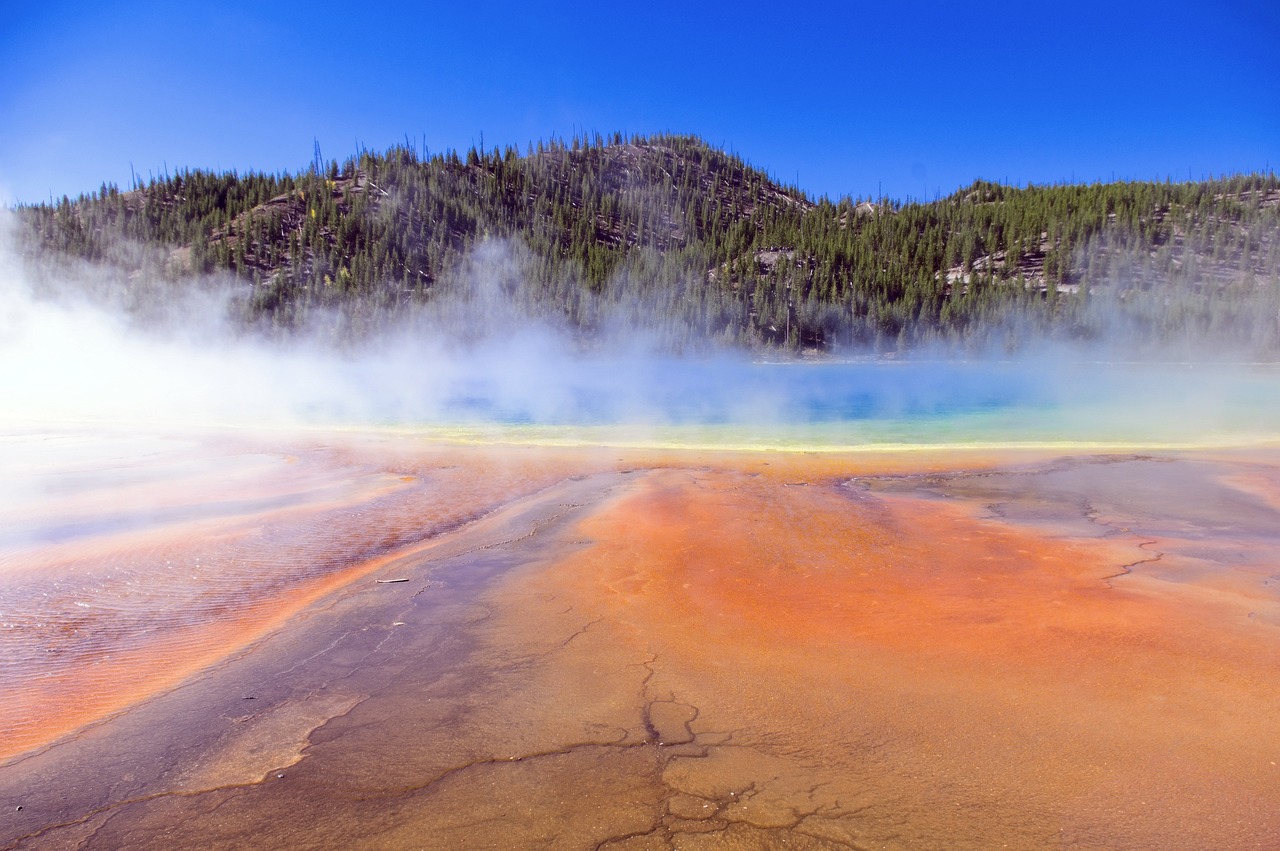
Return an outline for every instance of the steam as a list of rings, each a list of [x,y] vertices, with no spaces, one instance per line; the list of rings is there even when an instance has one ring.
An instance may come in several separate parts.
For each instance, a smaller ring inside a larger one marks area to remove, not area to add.
[[[332,313],[283,343],[245,333],[230,320],[238,294],[230,281],[208,280],[195,283],[179,296],[171,286],[155,298],[147,297],[145,275],[123,282],[111,269],[82,264],[33,274],[10,249],[0,255],[0,381],[7,390],[3,417],[12,422],[81,421],[290,426],[299,425],[393,425],[456,422],[555,423],[653,419],[645,412],[664,380],[645,340],[637,335],[585,358],[565,325],[538,313],[521,271],[528,259],[518,247],[496,241],[480,245],[460,272],[461,288],[359,345],[338,345],[347,317]]]
[[[664,354],[662,339],[638,332],[625,316],[645,309],[631,303],[599,316],[605,342],[587,346],[524,286],[527,256],[518,245],[495,240],[478,246],[455,277],[461,285],[361,345],[334,345],[345,316],[333,315],[282,343],[246,333],[231,320],[243,284],[215,278],[192,283],[179,299],[172,284],[163,284],[164,299],[152,299],[145,275],[121,282],[114,272],[83,264],[34,274],[11,249],[0,255],[0,384],[5,392],[0,428],[83,422],[176,426],[486,428],[594,429],[591,440],[622,433],[706,444],[852,446],[905,443],[1186,442],[1208,438],[1273,440],[1280,395],[1275,368],[1193,364],[1122,364],[1105,348],[1046,346],[1021,356],[963,360],[926,353],[893,363],[867,358],[819,363],[760,364],[739,351],[688,359]]]

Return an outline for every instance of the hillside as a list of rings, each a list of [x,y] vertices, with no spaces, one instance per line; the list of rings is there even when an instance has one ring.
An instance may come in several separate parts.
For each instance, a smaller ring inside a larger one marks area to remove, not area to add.
[[[20,246],[29,266],[44,273],[84,261],[111,272],[100,285],[133,310],[158,310],[157,303],[211,279],[230,281],[238,324],[284,337],[323,318],[345,338],[363,339],[410,317],[431,315],[483,283],[517,316],[555,321],[590,345],[624,324],[675,350],[731,345],[788,349],[897,351],[927,344],[1008,348],[1041,338],[1093,339],[1120,336],[1138,347],[1203,343],[1269,357],[1280,353],[1280,181],[1268,174],[1194,183],[1124,183],[1016,188],[980,181],[932,203],[902,203],[881,199],[812,200],[735,157],[688,136],[632,137],[616,134],[534,146],[428,154],[407,146],[314,165],[296,176],[183,171],[124,191],[110,185],[76,199],[18,209]]]

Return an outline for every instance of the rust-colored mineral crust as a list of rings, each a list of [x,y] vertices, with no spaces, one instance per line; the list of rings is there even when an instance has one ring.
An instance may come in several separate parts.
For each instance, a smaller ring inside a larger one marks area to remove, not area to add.
[[[138,671],[138,696],[87,676],[79,703],[41,703],[39,682],[25,679],[32,722],[6,752],[28,751],[0,768],[0,847],[705,848],[1263,848],[1280,836],[1280,715],[1274,708],[1280,673],[1280,454],[1272,450],[1171,455],[682,453],[629,450],[422,448],[358,443],[300,455],[307,485],[294,502],[215,512],[188,540],[161,523],[107,549],[139,553],[147,540],[168,560],[212,551],[229,571],[251,543],[269,539],[283,560],[310,551],[321,560],[295,584],[275,574],[253,578],[251,598],[188,612],[209,657],[146,636],[124,650],[155,657],[113,669],[116,684]],[[245,487],[287,481],[291,474],[268,464]]]

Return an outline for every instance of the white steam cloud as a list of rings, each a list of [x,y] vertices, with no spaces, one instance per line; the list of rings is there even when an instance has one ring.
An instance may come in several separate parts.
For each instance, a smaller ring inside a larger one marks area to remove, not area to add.
[[[492,241],[474,251],[462,276],[468,286],[359,346],[336,346],[321,327],[280,344],[242,332],[229,318],[230,282],[202,282],[176,303],[167,285],[162,310],[125,310],[115,283],[86,266],[34,283],[12,249],[0,254],[0,382],[4,395],[0,424],[11,428],[82,422],[176,426],[374,426],[509,425],[660,428],[738,428],[738,443],[760,445],[745,429],[790,428],[791,442],[845,445],[926,442],[1180,442],[1226,434],[1230,440],[1275,439],[1280,390],[1275,368],[1178,364],[1129,366],[1087,357],[1076,349],[1046,348],[1019,360],[758,364],[742,353],[687,360],[659,354],[655,341],[627,329],[625,321],[602,317],[611,339],[585,353],[572,333],[531,309],[522,285],[520,248]]]
[[[237,330],[229,318],[230,290],[213,282],[191,287],[178,299],[169,288],[160,309],[128,310],[109,275],[84,264],[62,273],[43,271],[37,287],[12,249],[0,253],[0,381],[5,389],[4,418],[10,422],[83,421],[249,425],[419,424],[444,421],[559,422],[652,420],[652,394],[665,390],[667,380],[640,337],[621,338],[606,351],[582,358],[570,334],[549,320],[533,316],[522,301],[519,252],[503,242],[481,245],[467,261],[464,291],[436,302],[430,317],[419,314],[357,346],[336,346],[324,322],[284,344]]]

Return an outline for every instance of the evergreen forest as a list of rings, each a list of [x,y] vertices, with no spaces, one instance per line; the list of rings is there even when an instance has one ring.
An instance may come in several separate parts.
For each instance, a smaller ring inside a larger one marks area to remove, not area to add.
[[[615,132],[513,147],[428,152],[410,141],[380,153],[362,151],[340,163],[317,156],[297,174],[178,172],[16,209],[18,250],[29,274],[51,293],[69,280],[93,280],[97,294],[144,316],[159,316],[195,290],[215,288],[231,295],[221,303],[244,332],[284,338],[322,328],[339,343],[358,342],[424,317],[465,338],[484,317],[446,309],[481,287],[512,316],[565,329],[584,347],[605,345],[624,327],[675,353],[733,347],[782,353],[902,353],[931,347],[1004,353],[1047,340],[1122,342],[1129,352],[1206,349],[1274,360],[1280,355],[1280,183],[1274,174],[1239,175],[1201,182],[1124,182],[1015,187],[981,180],[932,201],[869,198],[815,199],[691,135],[623,136]]]

